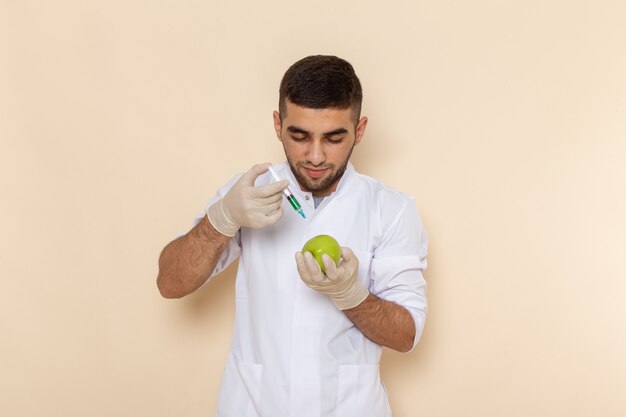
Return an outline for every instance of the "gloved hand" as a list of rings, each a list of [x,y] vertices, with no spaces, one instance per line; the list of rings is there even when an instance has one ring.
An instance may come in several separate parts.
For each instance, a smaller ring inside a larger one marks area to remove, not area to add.
[[[274,224],[282,217],[283,213],[281,206],[282,202],[282,192],[288,186],[289,181],[285,180],[262,186],[255,187],[254,183],[257,177],[267,171],[270,163],[256,164],[240,178],[223,197],[207,209],[207,217],[216,230],[224,235],[232,237],[241,227],[258,228]]]
[[[365,300],[369,294],[368,290],[358,279],[358,260],[350,248],[342,247],[342,258],[338,266],[334,262],[326,253],[322,257],[322,261],[325,266],[325,273],[322,273],[321,268],[310,252],[297,252],[296,256],[297,270],[303,282],[309,287],[329,296],[339,310],[345,310],[355,307]]]

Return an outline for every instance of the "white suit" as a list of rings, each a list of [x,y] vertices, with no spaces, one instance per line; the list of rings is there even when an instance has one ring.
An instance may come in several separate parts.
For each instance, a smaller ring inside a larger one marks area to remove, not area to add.
[[[240,257],[236,281],[236,314],[233,338],[220,389],[217,417],[385,417],[391,415],[385,389],[379,376],[379,363],[382,347],[366,338],[342,312],[336,308],[329,298],[306,286],[299,277],[294,256],[312,236],[330,234],[343,246],[351,248],[359,259],[359,278],[371,292],[379,297],[404,306],[414,319],[416,328],[415,344],[422,333],[426,314],[426,285],[421,272],[426,266],[427,237],[411,198],[359,173],[349,164],[336,190],[315,209],[311,193],[301,191],[288,165],[284,163],[276,166],[278,176],[291,180],[290,188],[302,205],[306,220],[293,210],[285,199],[283,206],[284,216],[277,224],[261,229],[241,229],[221,256],[212,276],[224,270],[231,262]],[[209,205],[222,197],[239,177],[235,177],[209,201]],[[274,182],[267,172],[257,179],[256,186]]]

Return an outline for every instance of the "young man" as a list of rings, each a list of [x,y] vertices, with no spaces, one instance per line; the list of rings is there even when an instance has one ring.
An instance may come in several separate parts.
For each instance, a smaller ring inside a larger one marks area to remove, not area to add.
[[[385,389],[378,374],[382,345],[405,353],[414,347],[422,333],[427,309],[422,271],[426,266],[427,237],[411,198],[355,171],[349,161],[353,148],[362,140],[368,119],[360,116],[362,93],[359,81],[350,63],[333,56],[309,56],[289,67],[280,85],[279,112],[274,112],[274,127],[288,162],[273,167],[283,181],[275,182],[268,171],[269,163],[257,165],[228,183],[208,202],[206,216],[197,219],[192,231],[170,243],[161,253],[157,283],[163,297],[176,298],[193,292],[239,257],[236,285],[236,315],[233,339],[219,394],[218,417],[304,417],[337,416],[382,417],[391,415]],[[318,234],[331,235],[342,244],[342,258],[338,265],[325,255],[325,274],[310,254],[299,252],[305,242]],[[289,185],[305,212],[306,220],[291,208],[281,193]]]

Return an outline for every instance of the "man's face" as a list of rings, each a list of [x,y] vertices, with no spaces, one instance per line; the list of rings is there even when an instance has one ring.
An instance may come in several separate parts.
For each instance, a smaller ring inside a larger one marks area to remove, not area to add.
[[[367,124],[367,118],[363,117],[355,124],[351,109],[314,109],[298,106],[286,100],[285,113],[281,122],[279,113],[274,111],[274,126],[278,139],[282,142],[288,162],[295,176],[303,190],[311,192],[315,196],[326,196],[333,192],[345,170],[353,149],[361,140]]]

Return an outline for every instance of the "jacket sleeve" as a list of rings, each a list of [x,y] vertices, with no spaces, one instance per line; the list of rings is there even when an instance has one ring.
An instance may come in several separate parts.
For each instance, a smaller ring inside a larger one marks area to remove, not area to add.
[[[387,220],[382,216],[383,232],[381,242],[374,251],[370,271],[370,291],[377,296],[400,305],[407,309],[414,321],[416,332],[413,344],[412,350],[419,340],[423,331],[427,313],[426,284],[423,273],[427,265],[427,251],[428,237],[423,227],[413,199],[404,195],[401,202],[388,202],[385,212],[389,215]]]

